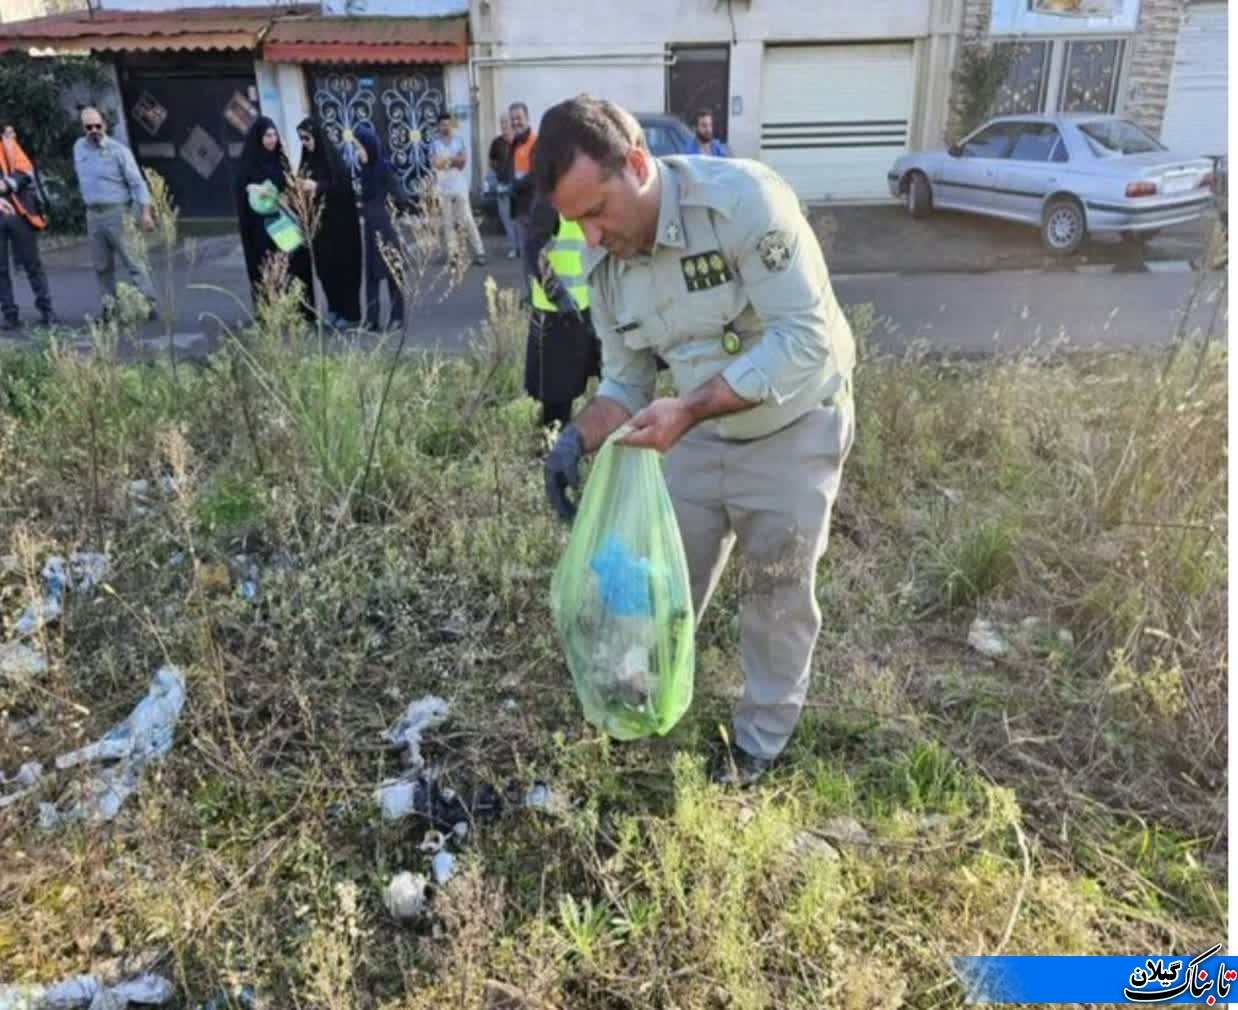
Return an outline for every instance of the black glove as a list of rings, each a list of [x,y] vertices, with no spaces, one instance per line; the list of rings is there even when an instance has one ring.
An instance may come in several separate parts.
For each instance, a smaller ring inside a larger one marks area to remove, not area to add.
[[[546,491],[550,504],[564,521],[570,522],[576,515],[576,506],[567,496],[568,486],[577,490],[580,486],[578,468],[583,452],[583,443],[579,430],[572,424],[568,424],[561,432],[554,446],[546,458],[544,468]]]

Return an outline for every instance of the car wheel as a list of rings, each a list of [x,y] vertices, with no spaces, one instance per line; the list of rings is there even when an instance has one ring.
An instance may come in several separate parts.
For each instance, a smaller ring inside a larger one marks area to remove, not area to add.
[[[1045,210],[1042,228],[1042,238],[1045,246],[1053,255],[1066,256],[1074,254],[1082,245],[1086,237],[1086,223],[1083,210],[1080,204],[1072,198],[1060,198],[1052,201]]]
[[[910,175],[906,188],[906,204],[909,214],[914,218],[921,219],[926,217],[932,212],[932,194],[931,187],[926,177],[921,172],[914,172]]]

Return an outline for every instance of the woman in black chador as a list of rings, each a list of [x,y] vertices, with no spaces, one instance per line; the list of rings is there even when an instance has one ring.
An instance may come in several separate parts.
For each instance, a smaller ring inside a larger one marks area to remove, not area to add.
[[[306,118],[296,127],[303,150],[299,171],[305,185],[323,202],[317,231],[313,238],[314,266],[326,297],[329,323],[338,327],[358,324],[361,318],[360,299],[362,252],[360,225],[351,175],[338,150],[311,119]]]
[[[251,192],[270,182],[281,196],[287,190],[289,166],[277,128],[270,118],[261,115],[255,122],[247,134],[242,152],[236,197],[239,226],[247,271],[255,306],[260,292],[262,267],[268,255],[280,253],[266,230],[267,216],[252,210],[249,198]],[[298,278],[303,284],[303,312],[312,319],[315,299],[308,248],[304,244],[289,255],[289,275]]]

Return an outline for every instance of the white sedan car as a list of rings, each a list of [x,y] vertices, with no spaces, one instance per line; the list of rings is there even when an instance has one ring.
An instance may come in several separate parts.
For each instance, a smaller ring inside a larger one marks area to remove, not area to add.
[[[935,208],[973,212],[1039,226],[1045,246],[1056,255],[1074,254],[1090,232],[1116,232],[1131,241],[1142,241],[1163,228],[1199,218],[1214,202],[1212,161],[1171,153],[1135,124],[1113,115],[1075,114],[1006,116],[995,118],[949,149],[911,153],[898,158],[888,176],[891,195],[902,198],[913,217],[925,217]]]

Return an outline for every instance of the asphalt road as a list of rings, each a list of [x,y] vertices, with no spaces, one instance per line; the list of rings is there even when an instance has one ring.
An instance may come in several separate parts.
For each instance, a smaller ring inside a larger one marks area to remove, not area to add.
[[[1179,327],[1181,311],[1197,278],[1182,260],[1129,264],[1082,264],[1076,272],[1023,270],[970,273],[837,274],[833,282],[844,305],[871,304],[877,320],[870,342],[883,350],[900,351],[918,343],[938,352],[976,354],[1065,341],[1070,347],[1149,347],[1167,344]],[[216,344],[221,322],[234,327],[248,316],[249,300],[240,248],[234,237],[223,236],[199,240],[193,257],[177,256],[172,269],[179,294],[175,342],[184,351],[201,352]],[[484,313],[483,281],[491,275],[502,288],[520,285],[519,264],[504,258],[500,246],[490,239],[491,257],[486,268],[471,267],[461,284],[444,298],[442,289],[433,290],[411,314],[413,344],[449,350],[462,349]],[[56,310],[65,323],[80,324],[87,314],[97,312],[99,295],[95,277],[80,246],[45,253]],[[1219,291],[1224,274],[1209,273],[1186,326],[1189,333],[1226,334],[1226,308]],[[152,351],[167,342],[161,323],[144,327],[145,346]],[[14,278],[19,302],[27,315],[33,315],[24,275]],[[3,336],[0,346],[18,342]]]

